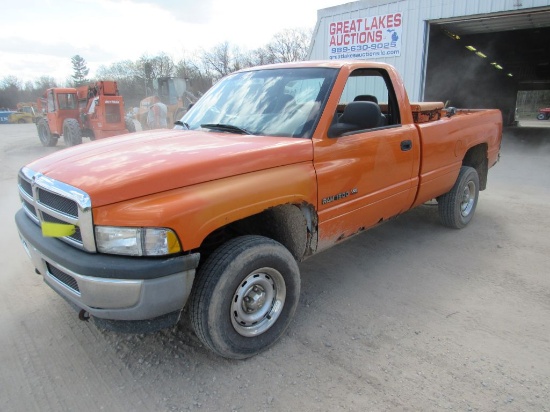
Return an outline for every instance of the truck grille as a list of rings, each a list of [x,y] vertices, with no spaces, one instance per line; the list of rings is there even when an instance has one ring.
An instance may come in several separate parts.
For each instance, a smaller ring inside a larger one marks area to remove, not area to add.
[[[89,252],[96,252],[90,198],[86,193],[74,187],[39,174],[27,168],[22,168],[18,176],[19,190],[22,206],[28,217],[40,226],[42,222],[69,224],[76,226],[75,233],[60,239],[76,247]]]
[[[51,264],[47,263],[47,269],[49,274],[61,283],[67,287],[75,291],[76,292],[80,293],[77,281],[70,275],[57,268]]]
[[[38,188],[37,190],[39,202],[52,208],[75,218],[79,217],[78,216],[78,207],[76,202],[45,190]]]
[[[65,221],[56,218],[47,214],[43,213],[42,215],[44,221],[54,223],[66,223]],[[82,238],[80,232],[80,227],[77,226],[74,234],[67,237],[81,243],[82,245]]]

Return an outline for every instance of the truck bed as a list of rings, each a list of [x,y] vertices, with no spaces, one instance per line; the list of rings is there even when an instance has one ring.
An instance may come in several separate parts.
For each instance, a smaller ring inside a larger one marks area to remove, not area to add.
[[[445,110],[441,110],[442,117],[438,120],[434,119],[416,124],[420,136],[422,159],[419,174],[419,191],[415,202],[415,206],[423,203],[450,189],[456,180],[466,152],[470,148],[484,143],[489,168],[498,161],[499,143],[502,130],[502,116],[500,110],[490,109],[471,110],[467,109],[459,109],[451,116],[447,118]],[[484,142],[488,142],[488,146]]]

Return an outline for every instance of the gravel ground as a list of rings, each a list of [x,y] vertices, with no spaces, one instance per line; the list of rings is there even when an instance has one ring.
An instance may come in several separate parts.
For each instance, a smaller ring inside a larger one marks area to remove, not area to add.
[[[17,169],[32,160],[65,147],[45,148],[39,144],[34,124],[0,125],[0,225],[0,246],[5,267],[0,277],[0,411],[14,411],[306,411],[550,411],[550,247],[548,206],[550,202],[550,129],[508,129],[505,134],[501,161],[490,171],[488,189],[482,193],[473,222],[462,231],[450,230],[439,225],[436,207],[425,205],[301,263],[302,293],[296,317],[283,339],[266,352],[245,361],[222,360],[203,348],[185,318],[176,328],[148,335],[127,335],[101,331],[92,324],[79,321],[76,313],[36,275],[18,239],[13,217],[19,206],[16,185]]]

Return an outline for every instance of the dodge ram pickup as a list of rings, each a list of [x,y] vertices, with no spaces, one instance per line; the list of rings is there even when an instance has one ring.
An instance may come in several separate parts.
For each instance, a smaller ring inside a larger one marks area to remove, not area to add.
[[[22,207],[15,217],[22,243],[37,271],[51,288],[77,308],[80,319],[91,319],[100,327],[124,331],[150,331],[175,325],[185,310],[199,339],[213,352],[228,358],[249,358],[276,342],[291,322],[301,292],[298,262],[435,198],[442,224],[451,228],[464,228],[473,218],[480,190],[486,189],[488,171],[499,159],[503,117],[499,111],[444,108],[442,103],[410,103],[401,78],[391,65],[365,61],[327,61],[271,65],[241,70],[219,81],[169,130],[153,130],[124,135],[58,151],[21,168],[17,181]]]

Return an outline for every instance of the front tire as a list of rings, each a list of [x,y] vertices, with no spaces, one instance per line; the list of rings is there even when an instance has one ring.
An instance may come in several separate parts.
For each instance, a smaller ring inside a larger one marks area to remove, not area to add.
[[[66,119],[63,123],[63,136],[66,146],[73,146],[78,145],[82,143],[82,133],[80,125],[76,119],[70,119]]]
[[[464,228],[472,219],[477,205],[479,194],[479,179],[477,171],[473,167],[462,166],[457,179],[452,189],[447,193],[438,198],[438,209],[441,221],[447,227],[459,229]]]
[[[206,346],[219,355],[227,358],[242,359],[252,356],[264,350],[276,342],[282,335],[291,321],[298,303],[300,291],[300,277],[297,263],[289,251],[278,242],[262,236],[242,236],[229,241],[216,250],[198,270],[190,302],[191,321],[198,337]]]
[[[48,147],[52,147],[57,145],[58,139],[52,136],[47,120],[44,118],[40,118],[37,123],[37,131],[41,142],[43,146]]]
[[[543,113],[539,113],[537,116],[537,119],[540,120],[546,120],[547,116]]]

